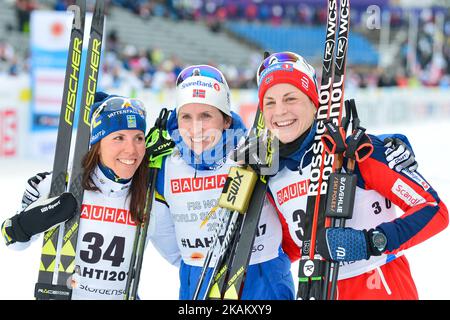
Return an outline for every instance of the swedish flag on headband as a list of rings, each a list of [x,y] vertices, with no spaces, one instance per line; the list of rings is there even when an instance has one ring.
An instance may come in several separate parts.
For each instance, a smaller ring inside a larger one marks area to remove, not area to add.
[[[95,102],[92,106],[90,111],[91,131],[90,145],[92,146],[106,136],[114,132],[122,130],[140,130],[145,133],[146,128],[145,113],[144,106],[138,100],[134,100],[123,97],[101,93],[97,93]],[[136,101],[137,101],[141,104],[137,105]]]

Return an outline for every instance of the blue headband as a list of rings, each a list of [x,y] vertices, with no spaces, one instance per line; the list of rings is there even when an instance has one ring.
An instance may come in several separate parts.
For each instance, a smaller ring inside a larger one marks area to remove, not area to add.
[[[95,144],[107,135],[120,130],[140,130],[145,133],[146,129],[145,110],[143,105],[139,100],[113,95],[108,95],[102,92],[98,92],[95,96],[95,101],[90,110],[91,131],[90,146]]]

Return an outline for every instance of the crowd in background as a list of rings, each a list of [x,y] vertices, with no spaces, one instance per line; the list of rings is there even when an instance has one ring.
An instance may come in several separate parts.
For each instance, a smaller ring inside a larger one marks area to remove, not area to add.
[[[223,1],[201,0],[133,0],[107,0],[107,6],[116,5],[130,10],[143,19],[149,19],[153,16],[160,16],[176,20],[180,19],[201,20],[211,27],[214,32],[221,28],[221,22],[233,20],[243,20],[251,22],[279,24],[288,23],[311,25],[326,25],[326,7],[286,0],[273,4],[266,4],[261,0]],[[436,15],[434,11],[425,9],[419,13],[419,27],[417,35],[416,62],[412,69],[408,65],[408,56],[412,53],[407,39],[402,45],[396,68],[386,68],[348,65],[347,81],[350,87],[423,86],[433,86],[450,87],[450,14],[447,10],[442,35],[442,49],[437,54],[433,49],[436,38]],[[118,87],[127,82],[137,88],[149,88],[156,90],[172,87],[179,72],[185,66],[181,56],[168,56],[158,48],[138,48],[119,39],[116,32],[112,29],[107,36],[106,48],[104,56],[102,81],[110,87]],[[245,67],[219,64],[214,61],[205,61],[222,69],[232,88],[254,88],[256,85],[254,71],[261,56],[255,55]],[[74,1],[68,0],[47,1],[25,0],[15,0],[17,27],[21,32],[29,32],[29,17],[32,10],[50,6],[56,10],[64,10]],[[29,72],[29,54],[20,57],[6,39],[0,39],[0,74],[16,75],[25,72]],[[408,12],[400,10],[392,10],[390,20],[392,34],[401,29],[408,30]],[[352,10],[352,23],[354,27],[364,22],[364,10]],[[90,10],[95,4],[95,0],[86,0]]]

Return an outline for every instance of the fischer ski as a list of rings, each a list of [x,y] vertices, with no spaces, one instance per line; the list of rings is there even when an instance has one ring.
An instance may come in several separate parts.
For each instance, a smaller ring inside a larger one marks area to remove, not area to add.
[[[136,225],[136,230],[133,248],[125,290],[124,296],[124,300],[133,300],[137,299],[137,292],[143,260],[144,251],[146,242],[150,218],[155,192],[157,175],[162,166],[164,156],[172,153],[174,145],[173,141],[167,142],[170,138],[166,129],[167,120],[170,113],[166,108],[163,108],[160,113],[153,128],[153,132],[149,132],[149,137],[145,144],[155,147],[159,150],[165,151],[156,155],[148,154],[149,158],[149,165],[150,170],[145,203],[142,215],[141,214],[142,221]],[[161,135],[163,138],[161,141]]]
[[[350,11],[349,0],[340,0],[339,13],[339,23],[337,19],[337,0],[329,0],[326,33],[326,38],[323,62],[323,67],[319,98],[320,102],[316,119],[316,133],[314,137],[311,176],[308,187],[308,194],[304,225],[304,233],[302,239],[301,255],[298,274],[299,278],[297,298],[304,300],[325,300],[329,298],[328,280],[330,271],[329,262],[325,261],[316,251],[316,236],[319,228],[330,226],[330,220],[325,217],[326,197],[330,175],[333,171],[335,164],[334,154],[326,153],[321,138],[326,129],[325,121],[331,121],[339,127],[346,111],[343,107],[345,70],[348,41]],[[336,35],[337,25],[339,29]]]
[[[53,167],[51,185],[49,197],[56,196],[66,191],[66,187],[68,178],[68,166],[73,125],[74,114],[76,109],[76,103],[79,84],[79,75],[82,58],[84,29],[86,6],[85,0],[77,0],[75,6],[74,15],[70,40],[61,108],[59,122]],[[59,230],[58,226],[44,233],[44,238],[38,280],[36,287],[35,298],[44,298],[44,288],[40,287],[45,284],[51,285],[53,280],[53,275],[55,268],[56,252]],[[51,298],[53,297],[52,288],[46,288],[46,294]],[[62,294],[66,292],[64,287]]]
[[[203,268],[201,276],[194,295],[194,299],[197,299],[203,282],[203,278],[210,263],[211,257],[214,254],[217,241],[220,241],[220,247],[213,269],[211,278],[206,289],[207,299],[222,299],[224,284],[228,278],[229,272],[229,265],[239,241],[242,227],[246,212],[249,206],[249,196],[254,189],[257,179],[257,175],[253,170],[240,167],[232,167],[230,171],[218,202],[222,212],[219,216],[221,221],[214,238],[214,243],[208,252]]]
[[[44,234],[44,242],[41,255],[41,264],[38,279],[35,288],[35,298],[41,300],[46,300],[50,299],[65,300],[71,299],[72,289],[76,284],[76,274],[80,272],[79,267],[75,266],[76,243],[78,234],[79,214],[65,222],[63,230],[59,225]],[[100,64],[101,51],[104,21],[104,1],[96,1],[91,27],[82,92],[81,107],[79,111],[74,153],[69,186],[67,191],[72,193],[78,202],[80,213],[84,190],[81,185],[82,175],[82,159],[89,149],[90,124],[89,120],[90,108],[94,101]],[[78,84],[78,75],[81,58],[82,43],[86,8],[85,0],[75,2],[79,9],[81,24],[77,23],[77,18],[75,15],[69,52],[69,62],[67,67],[63,101],[58,132],[58,140],[56,148],[54,166],[63,166],[63,168],[53,172],[51,196],[60,194],[65,191],[68,179],[67,169],[68,165],[71,134],[77,90],[74,81]],[[78,66],[75,73],[75,65]]]
[[[265,201],[267,201],[266,196],[268,185],[270,175],[259,175],[250,198],[247,212],[245,213],[243,222],[239,234],[239,238],[230,260],[227,280],[224,284],[225,286],[222,290],[224,300],[240,300],[244,286],[245,279],[255,239],[258,233],[258,226],[261,214]],[[266,130],[263,115],[259,107],[258,108],[254,125],[256,129],[255,137],[258,138],[267,133],[267,141],[264,152],[259,151],[258,156],[265,156],[263,167],[266,167],[273,171],[274,163],[274,159],[279,159],[274,156],[274,144],[278,141]]]
[[[240,299],[253,245],[257,231],[259,220],[266,196],[269,175],[257,174],[252,168],[256,165],[259,169],[266,168],[272,169],[273,155],[273,143],[275,139],[266,131],[263,115],[258,107],[252,129],[247,138],[245,147],[241,151],[237,150],[233,153],[234,160],[239,161],[244,157],[246,168],[240,167],[233,167],[230,171],[219,202],[219,206],[227,209],[223,214],[220,225],[225,225],[225,231],[220,230],[216,233],[216,239],[220,233],[225,233],[221,242],[220,250],[210,280],[207,287],[205,299],[219,299],[236,300]],[[203,279],[200,279],[194,298],[197,298]],[[209,261],[204,262],[202,276],[208,266]],[[208,253],[208,260],[215,249],[215,244]],[[239,181],[239,184],[233,185],[233,181]],[[262,162],[260,155],[265,157]],[[214,243],[218,242],[215,238]]]

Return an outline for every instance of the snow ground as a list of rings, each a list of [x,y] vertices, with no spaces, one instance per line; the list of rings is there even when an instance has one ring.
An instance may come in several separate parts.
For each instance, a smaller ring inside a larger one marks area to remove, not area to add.
[[[450,205],[450,176],[448,166],[450,155],[450,143],[446,138],[447,131],[450,127],[450,118],[436,121],[379,128],[367,131],[374,133],[392,133],[396,132],[406,134],[412,143],[419,165],[419,170],[435,189],[446,204]],[[436,236],[406,252],[419,293],[420,299],[450,299],[450,277],[447,273],[450,262],[450,256],[448,248],[450,241],[450,231],[447,229]],[[34,284],[37,279],[37,273],[42,241],[35,241],[27,250],[19,252],[10,250],[0,240],[0,299],[33,299]],[[0,159],[0,201],[2,208],[0,215],[0,223],[5,219],[14,214],[20,202],[26,179],[38,172],[51,170],[51,162],[37,159],[23,160],[12,160]],[[178,270],[162,259],[153,247],[149,245],[146,252],[140,284],[140,298],[145,299],[177,299],[179,283],[178,276]],[[298,263],[292,265],[292,271],[295,279],[297,273]]]

